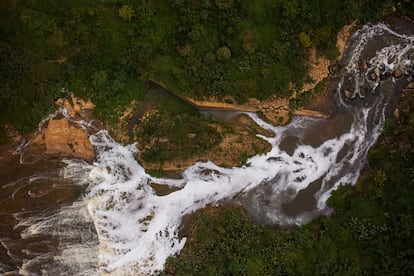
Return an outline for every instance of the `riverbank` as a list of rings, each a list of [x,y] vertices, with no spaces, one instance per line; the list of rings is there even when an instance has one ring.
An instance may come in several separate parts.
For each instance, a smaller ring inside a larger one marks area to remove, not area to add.
[[[230,167],[243,165],[248,158],[254,155],[267,152],[271,146],[265,141],[255,135],[259,134],[270,135],[253,122],[248,116],[239,113],[235,110],[226,110],[214,108],[201,108],[173,94],[157,84],[153,83],[148,87],[146,99],[138,104],[136,110],[129,113],[133,115],[128,122],[128,133],[132,134],[129,141],[138,141],[137,146],[139,150],[138,160],[145,168],[151,171],[181,171],[199,161],[211,161],[221,166]],[[226,114],[218,114],[223,112]]]
[[[331,74],[329,67],[333,63],[317,53],[314,48],[307,50],[310,81],[305,84],[299,91],[295,91],[290,98],[282,98],[273,96],[261,101],[249,97],[244,104],[237,104],[235,98],[231,96],[224,97],[220,100],[213,98],[198,100],[189,97],[173,94],[166,85],[153,79],[152,83],[180,100],[200,110],[239,112],[256,112],[264,119],[274,125],[283,125],[290,121],[291,116],[306,116],[327,119],[334,111],[330,90],[332,85]],[[213,126],[222,137],[221,142],[200,154],[187,158],[183,158],[178,151],[172,159],[167,161],[149,162],[139,154],[138,160],[146,169],[162,171],[179,171],[197,162],[210,160],[216,164],[226,167],[242,166],[248,157],[268,151],[270,147],[266,142],[256,136],[255,132],[259,133],[264,131],[248,118],[235,115],[233,119],[228,121],[223,125]],[[129,114],[135,114],[131,120],[135,126],[129,125],[129,134],[133,127],[139,128],[139,122],[143,117],[147,120],[158,113],[153,110],[154,103],[144,100],[134,113],[129,109]],[[341,57],[345,48],[344,46],[349,38],[351,30],[355,27],[355,23],[343,27],[337,36],[337,43]],[[172,139],[169,137],[158,137],[158,142],[167,143]],[[137,145],[141,151],[149,149],[147,144]],[[133,138],[141,142],[141,137],[137,136]],[[298,99],[307,98],[306,102]],[[294,101],[294,107],[291,106]]]
[[[189,97],[179,96],[184,100],[198,108],[203,109],[212,109],[254,112],[260,113],[263,118],[274,125],[283,125],[287,123],[292,115],[301,116],[307,116],[326,119],[330,116],[330,112],[325,112],[326,108],[322,108],[326,102],[324,98],[330,96],[326,91],[327,86],[331,88],[330,77],[339,72],[330,72],[330,68],[342,58],[348,41],[351,34],[357,25],[355,21],[345,26],[337,33],[336,46],[339,53],[336,61],[330,61],[324,56],[317,52],[315,48],[306,49],[306,62],[308,69],[308,75],[301,88],[296,88],[292,87],[293,92],[291,96],[287,98],[283,98],[279,96],[272,96],[264,100],[249,98],[243,104],[237,104],[237,100],[232,96],[225,96],[220,99],[216,98],[196,99]],[[319,99],[308,105],[303,104],[297,108],[291,108],[290,102],[305,93],[311,94],[310,98],[315,99],[317,96]],[[167,90],[167,86],[157,81],[155,82]],[[322,86],[315,91],[318,85]],[[323,89],[324,93],[318,93]]]
[[[412,45],[414,29],[411,25],[410,39],[399,37],[401,44],[410,47],[410,51],[402,59],[410,62],[401,78],[394,78],[389,74],[367,92],[364,99],[357,97],[351,99],[340,93],[336,93],[345,108],[341,113],[349,117],[334,122],[328,127],[319,121],[294,120],[291,131],[286,136],[294,145],[293,150],[287,151],[289,156],[316,161],[316,167],[305,166],[306,173],[287,182],[283,173],[262,184],[262,187],[249,192],[251,200],[243,201],[250,218],[243,209],[210,206],[195,213],[189,226],[187,244],[178,255],[169,259],[165,270],[167,274],[203,273],[220,274],[244,273],[253,275],[274,273],[299,275],[308,274],[356,274],[392,274],[401,275],[410,274],[413,266],[412,251],[414,241],[412,237],[414,226],[412,218],[413,208],[413,165],[414,156],[413,137],[414,84],[412,80],[413,66]],[[268,223],[287,213],[292,217],[298,210],[306,214],[311,209],[301,208],[309,202],[315,205],[315,197],[319,197],[326,181],[334,180],[337,186],[329,195],[326,217],[321,217],[293,231],[274,229],[251,221],[257,222],[257,216]],[[307,152],[327,141],[321,148],[323,155],[332,153],[331,145],[342,139],[346,140],[333,158],[335,165],[328,165],[328,172],[300,191],[292,201],[287,200],[292,192],[288,189],[280,198],[271,197],[285,187],[301,181],[330,161],[321,161],[315,151],[312,155]],[[310,132],[322,138],[316,146],[304,139],[294,137],[299,132]],[[375,39],[394,37],[383,24],[377,31]],[[393,57],[404,51],[402,47],[382,57],[381,62],[386,63]],[[343,128],[341,137],[325,136],[333,128]],[[367,147],[358,146],[349,151],[356,139],[364,143],[372,139]],[[375,40],[370,43],[377,50],[370,52],[379,55],[378,49],[386,46],[380,46]],[[359,178],[359,170],[365,165],[366,156],[368,165]],[[391,68],[402,67],[403,62],[395,62]],[[350,73],[354,79],[361,71],[355,70]],[[349,63],[359,69],[360,60]],[[301,170],[290,169],[289,175]],[[275,161],[275,168],[278,161],[285,157],[279,157]],[[398,107],[400,112],[389,112]],[[316,98],[315,103],[319,102],[323,98]],[[313,146],[300,148],[304,144]],[[394,97],[401,97],[394,103]],[[360,41],[367,36],[359,36]],[[365,156],[358,160],[357,155]],[[278,185],[269,184],[280,181]],[[339,81],[346,81],[347,76]],[[364,31],[369,33],[368,26]],[[301,159],[298,163],[307,162]],[[318,129],[314,124],[320,124]]]

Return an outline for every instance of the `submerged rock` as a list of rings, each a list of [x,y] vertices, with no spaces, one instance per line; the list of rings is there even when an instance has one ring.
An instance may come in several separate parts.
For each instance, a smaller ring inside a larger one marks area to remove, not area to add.
[[[380,76],[380,80],[383,81],[387,79],[391,76],[391,73],[389,71],[385,71],[381,73]]]

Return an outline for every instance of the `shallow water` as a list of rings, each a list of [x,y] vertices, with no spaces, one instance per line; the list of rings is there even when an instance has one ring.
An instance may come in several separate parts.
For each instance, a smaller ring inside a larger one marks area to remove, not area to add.
[[[64,178],[66,171],[65,164],[54,160],[39,159],[33,162],[21,164],[19,156],[9,154],[0,164],[0,185],[1,189],[0,198],[0,273],[42,275],[56,275],[63,274],[68,268],[75,273],[83,273],[92,267],[94,272],[97,266],[90,261],[92,255],[96,260],[97,238],[95,228],[82,202],[77,201],[85,188]],[[87,264],[82,262],[81,254],[87,254]],[[72,255],[71,251],[77,253]]]
[[[26,274],[44,275],[110,273],[123,275],[146,274],[162,269],[167,257],[180,251],[187,240],[179,237],[182,218],[208,205],[232,201],[243,205],[254,221],[287,227],[301,225],[322,214],[329,214],[331,210],[325,205],[330,193],[340,185],[355,184],[365,163],[368,151],[378,138],[387,112],[394,104],[400,89],[410,79],[413,72],[414,37],[396,33],[383,24],[365,26],[352,37],[350,46],[345,55],[344,78],[340,80],[333,94],[338,111],[330,119],[319,119],[304,117],[294,117],[289,125],[275,127],[263,121],[255,114],[247,113],[255,122],[275,134],[271,137],[260,136],[272,145],[272,150],[265,154],[252,157],[245,166],[237,168],[222,168],[210,162],[197,163],[185,170],[179,179],[150,177],[135,160],[137,150],[135,145],[121,145],[114,141],[104,130],[92,135],[90,139],[98,154],[96,160],[91,164],[76,160],[67,160],[63,163],[39,160],[34,164],[28,164],[10,163],[0,173],[2,190],[0,203],[1,229],[0,272],[14,271]],[[370,55],[370,65],[368,72],[379,70],[386,72],[399,67],[407,74],[403,78],[372,81],[368,79],[367,73],[359,68],[360,60]],[[354,88],[352,98],[347,100],[343,95],[343,90],[350,86]]]

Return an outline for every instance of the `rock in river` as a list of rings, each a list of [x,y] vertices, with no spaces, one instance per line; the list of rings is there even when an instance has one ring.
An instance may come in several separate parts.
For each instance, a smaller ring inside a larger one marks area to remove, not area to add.
[[[38,156],[53,157],[66,157],[82,159],[89,162],[95,158],[95,152],[93,147],[89,140],[88,134],[80,127],[69,122],[65,117],[61,119],[50,119],[47,126],[42,129],[27,145],[24,149],[24,159],[28,158],[32,160],[31,158],[37,158]]]
[[[400,78],[402,75],[402,70],[398,69],[395,69],[393,72],[393,77],[396,78]]]
[[[346,89],[344,92],[344,96],[348,99],[350,99],[352,97],[353,93],[350,89]]]
[[[65,118],[60,119],[56,119],[50,120],[46,129],[44,129],[44,141],[46,148],[45,154],[50,155],[58,155],[68,157],[80,158],[89,161],[93,160],[95,157],[95,153],[93,148],[89,140],[88,136],[81,128],[76,126],[70,125],[68,120]]]
[[[372,81],[376,81],[378,77],[376,73],[375,72],[371,72],[369,75],[369,76]]]

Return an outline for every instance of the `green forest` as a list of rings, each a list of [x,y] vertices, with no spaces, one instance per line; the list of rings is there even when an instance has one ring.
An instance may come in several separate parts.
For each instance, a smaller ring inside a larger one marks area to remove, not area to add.
[[[0,142],[6,142],[6,133],[11,127],[22,134],[33,131],[40,119],[52,110],[54,99],[65,95],[65,91],[71,91],[82,97],[91,97],[97,106],[96,115],[108,122],[118,119],[115,111],[134,99],[143,99],[147,82],[152,79],[163,83],[174,93],[200,98],[213,96],[218,98],[231,95],[241,103],[248,97],[265,98],[271,95],[289,96],[289,83],[294,83],[299,88],[307,72],[304,49],[314,46],[324,55],[334,60],[337,54],[335,42],[337,31],[345,24],[357,20],[361,23],[377,20],[393,13],[404,13],[412,8],[412,3],[370,0],[358,1],[323,0],[315,1],[296,0],[258,1],[223,0],[138,0],[134,1],[120,0],[3,0],[0,4],[0,111]]]

